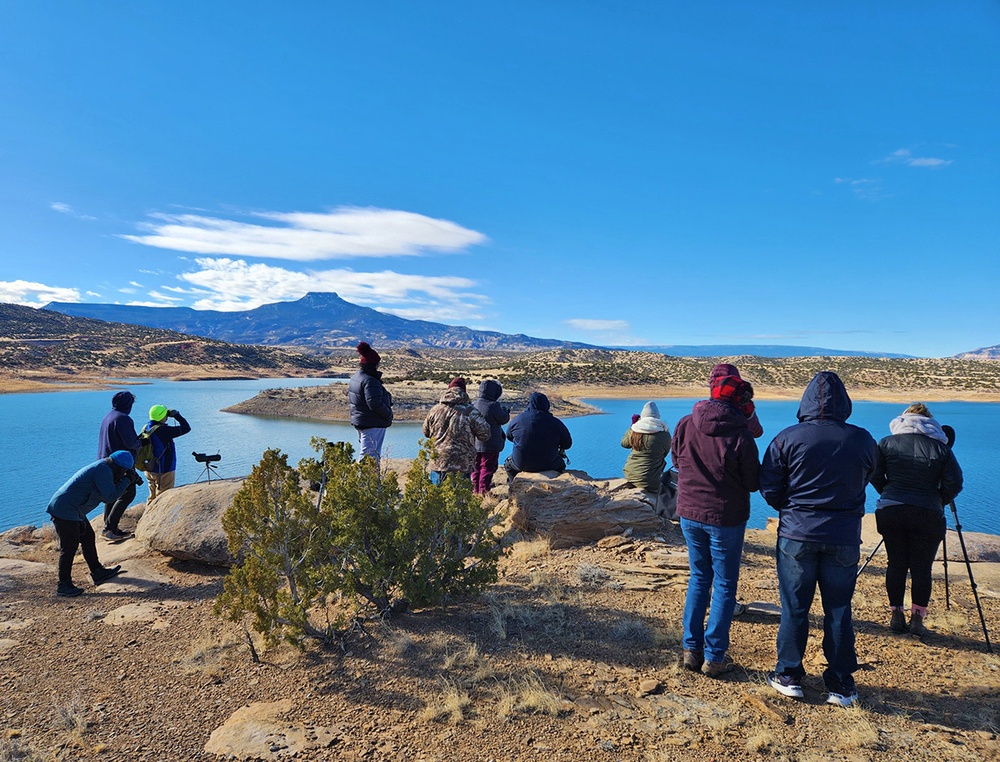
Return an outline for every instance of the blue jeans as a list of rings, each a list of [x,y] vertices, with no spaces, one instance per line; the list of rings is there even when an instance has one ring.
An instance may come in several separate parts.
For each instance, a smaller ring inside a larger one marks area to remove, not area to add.
[[[851,606],[860,554],[860,546],[797,541],[778,537],[776,559],[782,613],[777,638],[777,662],[775,670],[778,674],[799,678],[806,675],[802,663],[808,636],[809,612],[818,583],[824,612],[823,650],[828,666],[823,675],[827,689],[839,692],[854,690],[853,673],[858,669]]]
[[[374,457],[376,464],[380,464],[381,451],[386,434],[386,428],[376,428],[372,428],[358,429],[360,448],[360,453],[359,458],[366,456]]]
[[[728,650],[730,628],[734,612],[746,522],[730,527],[721,527],[681,518],[680,523],[688,548],[690,574],[683,617],[683,646],[685,650],[703,651],[706,661],[722,662]],[[711,602],[707,625],[704,618]]]

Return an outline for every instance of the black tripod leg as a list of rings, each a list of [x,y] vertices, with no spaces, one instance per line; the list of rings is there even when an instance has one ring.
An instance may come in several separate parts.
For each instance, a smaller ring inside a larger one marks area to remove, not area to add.
[[[878,551],[881,547],[884,542],[884,537],[867,558],[864,563],[859,569],[856,575],[856,578],[859,578],[861,574]]]
[[[945,583],[946,601],[946,609],[950,610],[950,598],[949,581],[948,566],[947,543],[946,539],[947,527],[945,527],[945,531],[942,540],[943,559]]]
[[[986,647],[988,653],[993,653],[992,647],[989,637],[985,619],[971,565],[965,544],[957,514],[957,509],[953,501],[950,505],[955,519],[956,531],[958,535],[969,577],[975,601],[979,615],[985,639]]]

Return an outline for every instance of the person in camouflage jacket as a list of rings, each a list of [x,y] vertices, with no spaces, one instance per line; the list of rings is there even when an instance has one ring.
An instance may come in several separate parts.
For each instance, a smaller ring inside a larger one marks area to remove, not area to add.
[[[491,427],[484,417],[471,403],[466,391],[466,381],[462,378],[454,378],[437,404],[433,406],[424,421],[422,431],[424,436],[433,440],[436,454],[429,464],[439,483],[447,473],[460,473],[469,479],[474,468],[476,452],[475,442],[489,440]]]

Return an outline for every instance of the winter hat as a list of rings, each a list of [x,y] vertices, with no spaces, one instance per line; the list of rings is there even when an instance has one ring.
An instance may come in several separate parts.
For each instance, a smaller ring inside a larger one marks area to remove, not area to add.
[[[710,389],[717,379],[729,376],[735,377],[738,380],[742,380],[739,372],[735,365],[724,363],[720,363],[715,366],[710,373],[709,382]]]
[[[131,469],[134,465],[134,458],[130,451],[123,450],[119,450],[112,453],[108,458],[117,466],[124,469]]]
[[[743,383],[739,376],[728,375],[718,377],[712,380],[711,385],[711,398],[714,400],[722,400],[728,402],[735,402],[737,392]]]
[[[640,418],[660,418],[658,407],[655,402],[649,400],[642,409]]]
[[[167,419],[168,413],[168,408],[160,404],[152,406],[149,410],[150,421],[161,422]]]
[[[367,365],[376,366],[380,363],[381,359],[380,355],[366,342],[363,341],[358,343],[356,350],[360,356],[359,363]]]
[[[136,398],[130,391],[119,391],[112,397],[112,405],[113,409],[126,412],[129,412]]]
[[[467,387],[467,383],[465,379],[461,377],[456,377],[448,384],[448,388],[458,387],[465,391]]]

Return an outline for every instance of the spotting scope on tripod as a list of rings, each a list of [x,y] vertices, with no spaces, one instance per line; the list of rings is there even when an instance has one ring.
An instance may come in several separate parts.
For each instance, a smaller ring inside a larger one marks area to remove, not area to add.
[[[218,467],[215,464],[221,461],[221,454],[209,454],[192,452],[193,457],[195,458],[196,462],[204,464],[204,469],[194,483],[199,482],[203,477],[207,477],[207,481],[212,481],[213,473],[217,479],[219,478],[217,471]]]

